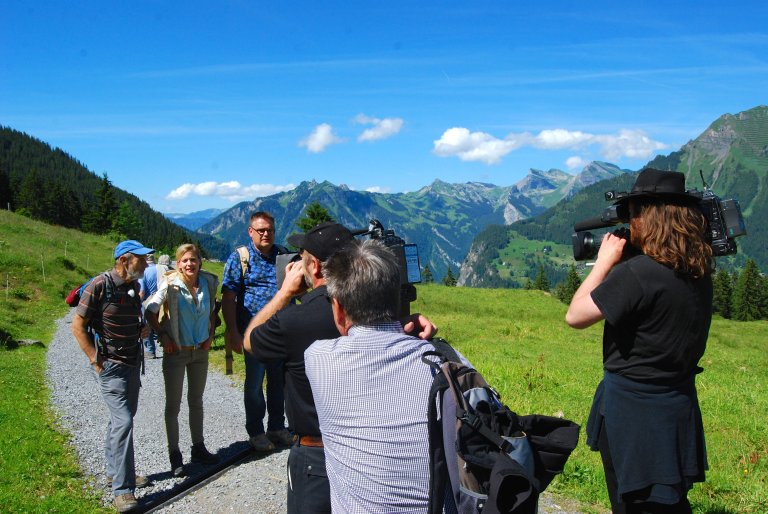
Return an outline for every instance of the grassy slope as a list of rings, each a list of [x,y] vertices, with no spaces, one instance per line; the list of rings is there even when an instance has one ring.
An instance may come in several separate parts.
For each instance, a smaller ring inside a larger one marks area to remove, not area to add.
[[[101,509],[99,496],[86,487],[74,453],[67,441],[68,437],[56,427],[55,417],[49,409],[50,396],[45,379],[45,349],[36,346],[9,351],[0,348],[0,455],[0,504],[5,512],[95,512]],[[0,327],[17,339],[27,338],[41,340],[47,345],[56,328],[53,321],[63,316],[69,308],[62,299],[67,292],[86,277],[108,268],[114,243],[106,239],[33,221],[6,211],[0,211],[0,302]],[[79,351],[73,339],[72,351]]]
[[[413,310],[428,314],[440,328],[440,334],[460,349],[499,391],[506,404],[519,413],[562,414],[582,425],[582,442],[569,460],[564,474],[556,479],[551,487],[557,492],[584,502],[607,504],[599,455],[586,449],[584,430],[594,388],[601,376],[601,324],[582,331],[570,329],[563,321],[566,306],[540,291],[491,290],[421,286]],[[768,512],[768,428],[765,423],[768,406],[768,359],[764,344],[768,337],[768,322],[741,323],[714,319],[707,351],[701,364],[706,370],[697,380],[706,431],[710,469],[705,483],[696,485],[690,496],[695,512]]]
[[[449,288],[433,285],[418,287],[418,299],[411,309],[428,314],[440,328],[440,334],[458,347],[500,392],[506,403],[519,413],[559,413],[583,425],[600,373],[600,326],[581,331],[569,329],[563,321],[565,305],[538,291]],[[696,486],[691,496],[696,512],[767,512],[768,504],[768,428],[764,427],[768,406],[768,359],[764,348],[768,333],[767,322],[738,323],[717,319],[713,323],[709,346],[701,365],[707,369],[698,381],[708,440],[710,469],[707,482]],[[44,379],[45,353],[38,347],[0,352],[0,460],[0,503],[5,511],[98,511],[98,497],[85,487],[73,453],[55,424],[53,415],[45,409],[50,397]],[[55,328],[53,322],[68,311],[62,297],[75,283],[110,266],[113,241],[35,222],[0,210],[0,278],[9,285],[0,293],[0,327],[18,338],[33,338],[48,342]],[[599,457],[581,443],[567,464],[566,471],[550,487],[557,492],[589,504],[607,505]],[[223,369],[221,328],[211,360]],[[207,270],[222,275],[222,263],[205,263]],[[236,357],[234,365],[236,376],[242,376],[242,358]],[[42,281],[41,254],[47,280]]]

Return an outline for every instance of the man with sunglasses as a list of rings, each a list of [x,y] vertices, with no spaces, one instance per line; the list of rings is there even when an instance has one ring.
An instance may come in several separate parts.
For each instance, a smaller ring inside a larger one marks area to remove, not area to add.
[[[277,255],[286,252],[285,248],[274,244],[275,234],[275,222],[273,216],[266,212],[260,211],[251,215],[248,231],[250,241],[246,248],[248,254],[247,263],[242,261],[239,251],[234,251],[226,262],[222,285],[222,311],[226,325],[225,337],[230,348],[237,353],[242,353],[243,335],[250,320],[270,301],[277,291],[277,282],[275,265]],[[270,452],[277,446],[291,445],[292,436],[285,427],[282,361],[260,361],[248,353],[244,353],[245,366],[244,401],[246,417],[246,428],[250,443],[257,452]],[[267,381],[266,400],[262,391],[265,374]],[[263,422],[266,412],[268,416],[266,432]]]

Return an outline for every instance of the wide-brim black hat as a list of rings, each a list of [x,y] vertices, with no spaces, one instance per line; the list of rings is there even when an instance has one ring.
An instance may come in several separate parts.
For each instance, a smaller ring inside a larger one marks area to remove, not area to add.
[[[645,168],[639,173],[635,183],[630,192],[618,201],[624,202],[634,198],[655,198],[662,201],[677,202],[696,202],[701,200],[701,196],[694,193],[689,193],[685,187],[685,176],[682,172],[664,171],[651,168]]]
[[[292,235],[287,238],[288,243],[295,247],[305,250],[323,262],[339,250],[348,243],[354,239],[353,234],[345,227],[337,223],[329,222],[323,222],[305,233],[297,233]]]

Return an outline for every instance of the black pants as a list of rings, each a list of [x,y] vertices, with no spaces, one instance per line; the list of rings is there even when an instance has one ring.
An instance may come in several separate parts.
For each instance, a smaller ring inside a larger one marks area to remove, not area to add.
[[[644,501],[650,491],[651,487],[625,494],[623,498],[619,498],[617,477],[611,456],[604,419],[598,440],[598,446],[602,460],[606,479],[606,483],[613,514],[691,514],[692,510],[686,495],[677,504],[666,504]]]
[[[331,514],[329,485],[325,465],[324,451],[322,447],[301,446],[296,442],[290,449],[287,466],[288,477],[287,498],[287,514]]]

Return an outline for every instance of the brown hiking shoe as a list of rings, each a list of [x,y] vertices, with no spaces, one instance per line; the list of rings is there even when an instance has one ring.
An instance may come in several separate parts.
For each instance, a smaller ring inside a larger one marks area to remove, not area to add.
[[[138,503],[135,497],[134,493],[127,493],[115,496],[114,503],[117,510],[121,513],[130,512],[138,508]]]
[[[275,445],[267,438],[266,434],[262,433],[257,435],[250,438],[249,441],[254,450],[261,453],[270,452],[275,450]]]
[[[266,434],[267,438],[276,446],[289,446],[293,444],[296,437],[288,430],[284,428],[280,430],[271,431],[267,431]]]

